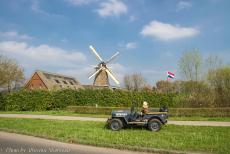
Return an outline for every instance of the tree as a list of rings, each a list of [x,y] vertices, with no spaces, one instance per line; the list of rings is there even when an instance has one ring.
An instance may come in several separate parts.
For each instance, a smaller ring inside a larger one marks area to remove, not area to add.
[[[133,85],[135,87],[133,87],[135,91],[137,91],[141,89],[146,85],[146,81],[143,76],[139,73],[136,73],[132,75]]]
[[[174,92],[174,90],[173,83],[168,81],[161,80],[157,82],[156,85],[157,91],[161,93],[167,93]]]
[[[135,73],[130,75],[125,75],[124,79],[124,83],[127,90],[131,90],[138,91],[142,89],[144,89],[142,88],[146,85],[146,81],[143,76],[139,73]]]
[[[131,75],[126,75],[124,76],[124,80],[125,88],[128,90],[132,90],[133,89],[132,80],[130,76]]]
[[[217,69],[208,73],[208,80],[213,89],[214,89],[217,103],[218,103],[217,106],[230,107],[230,88],[230,65],[229,65]]]
[[[190,51],[184,52],[180,60],[179,61],[179,69],[182,76],[186,78],[185,79],[189,80],[193,80],[197,81],[200,75],[201,64],[202,62],[201,56],[198,50],[194,50]]]
[[[23,68],[18,65],[15,60],[14,60],[2,55],[0,55],[0,87],[9,89],[8,90],[8,92],[10,92],[12,88],[18,87],[17,86],[22,84],[24,80],[24,72]]]
[[[143,91],[150,92],[154,91],[153,87],[151,85],[147,84],[142,88]]]
[[[218,68],[221,66],[221,59],[216,55],[212,55],[211,53],[207,59],[206,57],[205,63],[205,67],[206,65],[207,72],[216,70]]]

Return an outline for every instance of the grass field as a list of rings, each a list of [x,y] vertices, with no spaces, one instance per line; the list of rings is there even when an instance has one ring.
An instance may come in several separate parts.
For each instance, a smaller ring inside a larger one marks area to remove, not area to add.
[[[168,125],[164,126],[162,130],[156,133],[148,131],[144,128],[125,129],[118,132],[115,132],[104,128],[104,123],[100,122],[90,122],[70,121],[50,120],[28,119],[0,118],[0,130],[19,133],[26,134],[48,138],[65,142],[69,142],[101,146],[110,147],[114,147],[124,149],[149,149],[153,148],[169,150],[190,151],[196,152],[217,153],[230,153],[230,135],[228,127],[214,127],[182,126]]]
[[[48,115],[65,116],[73,116],[88,117],[105,118],[109,117],[109,115],[91,114],[81,114],[68,111],[62,110],[58,111],[53,110],[49,111],[31,111],[0,111],[0,114],[35,114],[39,115],[39,114],[44,115]],[[221,121],[230,122],[230,117],[170,117],[169,121],[170,120],[187,121]]]

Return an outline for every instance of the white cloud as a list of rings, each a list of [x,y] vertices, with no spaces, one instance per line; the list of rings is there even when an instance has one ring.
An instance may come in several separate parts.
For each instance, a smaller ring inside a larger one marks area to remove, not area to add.
[[[90,83],[91,85],[91,80],[88,79],[88,78],[91,74],[93,70],[93,68],[87,66],[83,67],[84,66],[80,67],[76,66],[78,67],[65,69],[60,69],[59,68],[58,73],[68,75],[74,77],[82,84],[88,84]]]
[[[177,11],[184,10],[182,9],[187,9],[193,6],[192,5],[190,2],[186,1],[180,1],[179,3],[178,1],[177,7]]]
[[[128,42],[126,45],[126,49],[133,49],[137,48],[137,43],[135,42]]]
[[[117,16],[117,17],[121,15],[122,14],[126,14],[128,11],[127,6],[120,0],[108,0],[108,1],[100,3],[100,7],[101,8],[97,9],[98,14],[102,17],[113,16]]]
[[[8,31],[6,32],[0,32],[0,38],[3,39],[9,39],[13,40],[11,39],[16,40],[30,40],[34,38],[30,36],[25,34],[20,34],[16,31]]]
[[[147,36],[158,39],[163,41],[167,41],[179,39],[184,38],[192,37],[198,34],[199,34],[199,30],[195,28],[189,27],[182,27],[178,25],[174,25],[166,23],[164,23],[157,21],[153,21],[146,25],[144,26],[141,32],[141,33],[143,36]]]
[[[82,53],[80,52],[68,51],[60,48],[54,47],[44,44],[37,46],[29,46],[26,42],[6,41],[4,42],[0,42],[0,51],[9,56],[14,58],[21,64],[25,67],[27,68],[34,67],[41,67],[45,66],[47,67],[51,66],[55,67],[59,66],[60,67],[72,67],[76,66],[76,63],[82,62],[86,61],[86,56]]]
[[[96,2],[98,0],[67,0],[65,1],[72,5],[76,6],[85,5],[89,4],[93,2]]]

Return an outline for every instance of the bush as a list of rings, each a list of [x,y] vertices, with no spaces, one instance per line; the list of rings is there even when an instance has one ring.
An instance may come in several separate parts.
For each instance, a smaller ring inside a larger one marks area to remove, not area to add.
[[[10,111],[38,111],[49,110],[54,108],[54,104],[52,94],[51,92],[43,90],[39,90],[31,91],[22,90],[22,91],[11,93],[6,95],[5,104],[5,110]]]
[[[103,107],[87,106],[68,106],[67,109],[69,111],[77,113],[88,114],[99,114],[110,115],[113,110],[119,110],[130,109],[126,107]]]
[[[131,91],[117,90],[103,89],[91,90],[93,89],[77,90],[66,89],[64,90],[51,91],[43,90],[32,90],[34,91],[23,90],[15,92],[8,94],[0,94],[0,109],[10,111],[41,111],[50,110],[63,109],[69,106],[96,106],[96,104],[100,107],[131,107],[132,102],[136,102],[137,106],[141,107],[143,101],[147,101],[149,104],[149,106],[158,108],[165,105],[171,108],[179,107],[209,107],[210,104],[206,103],[212,98],[205,94],[209,91],[207,90],[200,90],[199,93],[192,93],[189,95],[182,93],[169,93],[167,94],[163,93],[159,93],[151,91]]]
[[[5,98],[3,93],[0,93],[0,111],[6,110],[5,109]]]
[[[109,106],[120,107],[127,107],[132,105],[130,104],[134,101],[138,103],[138,106],[141,106],[143,101],[149,102],[150,106],[160,107],[160,106],[164,105],[172,107],[176,105],[178,100],[174,99],[177,96],[174,94],[161,94],[154,92],[145,91],[139,92],[132,92],[128,91],[118,90],[113,91],[109,89],[105,89],[91,90],[93,89],[79,90],[77,91],[69,89],[53,91],[40,90],[36,90],[30,91],[24,90],[7,94],[6,93],[3,100],[2,98],[1,107],[8,111],[38,111],[56,109],[63,109],[69,105],[86,106],[95,106],[95,105],[107,107]]]
[[[172,116],[193,116],[210,117],[230,117],[230,108],[228,107],[224,108],[169,108],[169,114]]]
[[[171,116],[193,116],[210,117],[230,117],[230,108],[169,108],[169,113],[167,113]],[[67,109],[69,111],[78,113],[91,114],[101,114],[110,115],[113,110],[129,109],[131,108],[123,107],[125,108],[119,107],[102,107],[84,106],[68,106]],[[153,110],[159,110],[159,108],[153,108]],[[137,111],[140,111],[140,108],[138,108]]]
[[[215,101],[215,106],[222,107],[226,106],[229,107],[230,107],[230,66],[224,66],[226,67],[219,68],[215,70],[210,70],[208,74],[208,80],[211,86],[214,91]]]

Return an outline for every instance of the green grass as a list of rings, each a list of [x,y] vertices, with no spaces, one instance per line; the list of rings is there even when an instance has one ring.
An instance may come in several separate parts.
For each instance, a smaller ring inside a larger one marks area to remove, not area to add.
[[[109,116],[109,115],[93,114],[82,114],[69,111],[61,110],[51,110],[49,111],[0,111],[0,114],[26,114],[41,115],[47,115],[62,116],[72,116],[87,117],[103,118],[108,118]]]
[[[108,116],[110,115],[93,114],[81,114],[68,111],[63,110],[55,111],[57,110],[53,110],[49,111],[16,111],[0,111],[0,114],[33,114],[40,115],[38,114],[44,115],[48,115],[65,116],[72,116],[87,117],[104,118],[110,117]],[[170,117],[169,120],[186,121],[221,121],[230,122],[230,117],[198,117],[194,116],[196,117]]]
[[[170,117],[169,120],[182,121],[219,121],[226,122],[230,122],[230,117],[199,117],[195,116],[193,117]]]
[[[65,142],[77,143],[86,144],[109,147],[114,147],[124,149],[149,149],[153,148],[169,150],[190,151],[196,152],[217,153],[230,153],[230,138],[229,127],[212,127],[190,126],[182,126],[168,125],[164,126],[162,130],[156,133],[148,131],[144,128],[123,129],[123,130],[117,132],[109,130],[104,128],[104,123],[100,122],[90,122],[70,121],[50,120],[28,119],[0,118],[0,130],[19,133],[26,134],[48,138]]]

